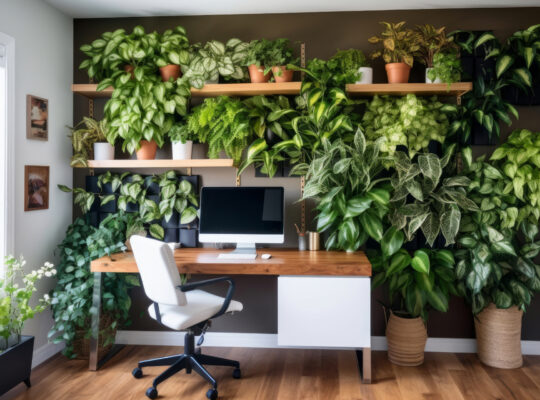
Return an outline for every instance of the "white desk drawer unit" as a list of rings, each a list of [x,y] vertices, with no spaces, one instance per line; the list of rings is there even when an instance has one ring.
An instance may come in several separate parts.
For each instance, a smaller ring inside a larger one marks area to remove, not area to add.
[[[283,346],[331,347],[344,348],[371,348],[370,309],[370,277],[312,276],[278,276],[278,345]]]

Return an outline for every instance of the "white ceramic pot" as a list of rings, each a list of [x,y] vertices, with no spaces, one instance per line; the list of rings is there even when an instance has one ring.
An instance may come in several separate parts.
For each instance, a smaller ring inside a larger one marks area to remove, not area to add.
[[[114,146],[113,146],[107,142],[97,142],[93,144],[94,156],[94,160],[114,160]]]
[[[429,79],[428,75],[429,71],[433,69],[434,68],[426,68],[425,75],[425,82],[428,83],[442,83],[441,79],[438,77],[437,77],[433,80]]]
[[[172,159],[175,160],[180,160],[191,159],[192,157],[192,150],[193,142],[191,141],[186,141],[186,143],[176,142],[172,142],[171,147],[172,145]]]
[[[373,69],[370,67],[360,67],[358,71],[359,73],[360,71],[361,75],[360,80],[355,83],[359,84],[372,84],[373,80]]]

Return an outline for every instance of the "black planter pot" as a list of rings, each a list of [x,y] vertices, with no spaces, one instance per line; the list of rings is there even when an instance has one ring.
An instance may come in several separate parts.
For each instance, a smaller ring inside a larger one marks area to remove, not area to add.
[[[198,246],[198,239],[197,230],[195,229],[181,229],[179,230],[180,238],[179,236],[180,242],[182,247],[191,248],[199,247]]]
[[[28,388],[31,386],[30,379],[34,342],[34,336],[22,336],[20,343],[0,353],[0,396],[19,384],[19,383],[24,382]]]
[[[178,243],[179,241],[179,229],[175,228],[173,229],[164,229],[164,237],[163,241],[167,243]]]
[[[171,217],[168,222],[164,217],[161,224],[164,229],[176,229],[180,227],[180,214],[175,210],[174,210]]]
[[[501,92],[504,100],[509,102],[514,105],[527,106],[531,106],[540,105],[540,84],[535,84],[532,89],[528,92],[524,92],[517,87],[513,86],[507,86],[503,88]]]
[[[115,193],[112,189],[112,184],[110,183],[106,183],[102,185],[102,193],[106,195],[107,194],[111,194]]]
[[[428,145],[428,151],[439,156],[442,156],[442,144],[439,142],[431,139]]]
[[[480,125],[476,120],[473,123],[472,130],[471,135],[472,133],[472,143],[475,145],[494,145],[497,143],[498,139],[493,133],[490,138],[489,133],[484,126]]]
[[[473,80],[474,76],[475,64],[474,57],[471,55],[462,55],[460,59],[462,70],[462,76],[461,80],[465,82],[469,82]]]
[[[147,200],[151,200],[157,204],[158,206],[160,201],[160,196],[157,194],[150,194],[152,195],[147,195],[146,198]]]
[[[87,192],[98,193],[99,193],[98,182],[98,176],[93,176],[89,175],[85,177],[85,189]]]
[[[113,213],[117,211],[117,196],[115,196],[115,198],[107,203],[103,205],[99,205],[99,211],[103,213]],[[100,199],[96,202],[99,204],[100,203]]]
[[[126,208],[126,212],[131,213],[140,211],[139,210],[139,205],[136,203],[131,202],[127,202]]]
[[[147,191],[146,193],[149,195],[159,195],[160,193],[160,188],[158,183],[152,181],[153,176],[147,176],[145,179],[145,187]]]
[[[270,148],[274,145],[283,140],[269,128],[266,128],[264,136],[266,142]]]
[[[86,215],[88,219],[88,223],[92,226],[94,227],[98,227],[99,225],[99,213],[97,212],[88,212]]]
[[[474,74],[475,78],[480,76],[486,80],[494,79],[496,75],[495,70],[496,63],[493,57],[487,60],[484,60],[483,56],[481,57],[478,56],[474,58]]]

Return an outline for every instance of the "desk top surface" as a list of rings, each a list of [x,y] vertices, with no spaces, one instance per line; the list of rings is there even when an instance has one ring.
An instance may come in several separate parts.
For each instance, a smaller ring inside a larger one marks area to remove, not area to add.
[[[180,273],[199,274],[236,275],[322,275],[345,276],[371,276],[371,265],[364,252],[358,252],[350,253],[334,251],[299,251],[295,249],[281,249],[277,248],[257,249],[257,258],[253,260],[235,260],[217,259],[218,254],[230,251],[205,248],[183,248],[175,250],[174,257]],[[132,252],[126,252],[103,257],[91,262],[91,272],[137,273],[138,271]],[[263,260],[260,256],[265,253],[272,254],[271,259]]]

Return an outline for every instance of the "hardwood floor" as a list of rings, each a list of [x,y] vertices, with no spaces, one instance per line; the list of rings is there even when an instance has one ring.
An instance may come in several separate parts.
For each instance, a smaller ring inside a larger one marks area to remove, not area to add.
[[[232,369],[221,367],[208,367],[218,381],[219,399],[266,400],[282,399],[353,400],[361,399],[390,400],[439,399],[444,400],[493,399],[540,400],[540,356],[526,356],[523,368],[515,370],[501,370],[485,366],[472,354],[427,353],[424,365],[412,368],[395,366],[388,361],[385,352],[373,352],[373,384],[364,386],[360,381],[355,353],[351,351],[336,351],[269,349],[242,349],[204,348],[204,353],[240,360],[242,367],[243,378],[237,381],[231,378]],[[147,346],[127,346],[102,369],[94,373],[87,370],[87,361],[67,360],[61,356],[57,356],[36,369],[32,377],[33,387],[26,390],[22,384],[4,396],[1,400],[88,400],[145,399],[144,393],[154,378],[164,367],[145,368],[143,379],[135,380],[130,373],[139,360],[179,353],[181,348]],[[208,386],[197,374],[188,375],[180,373],[158,386],[159,399],[206,399],[205,394]]]

